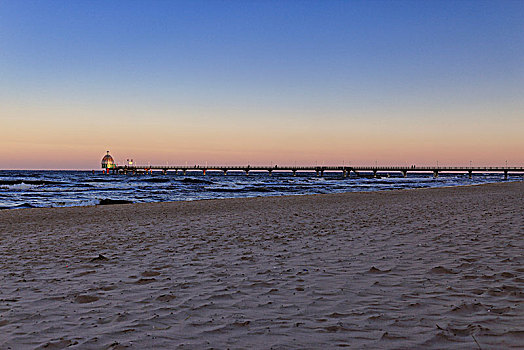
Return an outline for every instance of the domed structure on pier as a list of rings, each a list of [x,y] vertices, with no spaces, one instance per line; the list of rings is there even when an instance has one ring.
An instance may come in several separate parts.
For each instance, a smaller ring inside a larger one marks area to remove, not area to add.
[[[109,153],[109,151],[107,151],[107,153],[103,158],[101,162],[102,168],[106,169],[110,169],[115,167],[115,163],[113,158],[112,157]]]

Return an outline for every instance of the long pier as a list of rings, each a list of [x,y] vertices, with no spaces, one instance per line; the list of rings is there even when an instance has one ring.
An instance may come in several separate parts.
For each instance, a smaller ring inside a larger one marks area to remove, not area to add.
[[[337,172],[341,173],[343,177],[349,177],[352,173],[358,176],[367,176],[380,177],[380,174],[400,173],[403,177],[407,177],[407,173],[431,173],[436,179],[441,172],[452,173],[461,173],[468,174],[471,179],[474,173],[485,173],[487,172],[504,174],[504,178],[507,179],[509,173],[524,173],[524,167],[460,167],[400,166],[282,166],[278,165],[270,166],[253,166],[249,165],[241,166],[219,166],[199,165],[187,166],[165,165],[117,165],[112,168],[106,170],[106,173],[112,172],[114,174],[146,174],[155,171],[160,171],[165,174],[168,172],[181,173],[185,175],[189,172],[199,172],[204,175],[209,172],[220,172],[226,175],[230,172],[243,172],[246,176],[251,172],[267,172],[270,176],[275,172],[283,173],[285,172],[290,173],[294,176],[300,172],[312,172],[319,176],[324,176],[324,172]]]

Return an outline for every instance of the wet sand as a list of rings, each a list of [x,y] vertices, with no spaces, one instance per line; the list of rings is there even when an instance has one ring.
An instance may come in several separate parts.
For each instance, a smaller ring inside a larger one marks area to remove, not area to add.
[[[47,348],[116,349],[125,348],[241,349],[250,348],[414,348],[499,349],[524,345],[524,182],[464,187],[361,193],[65,208],[8,210],[0,211],[0,349]]]

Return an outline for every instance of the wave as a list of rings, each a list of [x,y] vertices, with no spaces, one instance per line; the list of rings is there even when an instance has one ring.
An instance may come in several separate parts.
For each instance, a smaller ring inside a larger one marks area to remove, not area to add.
[[[170,182],[170,179],[166,178],[148,178],[139,180],[140,181],[152,183],[163,183]]]
[[[111,182],[120,181],[119,178],[113,178],[111,179],[86,179],[81,181],[89,183],[106,182]]]
[[[28,203],[23,203],[23,204],[7,207],[0,207],[0,210],[11,209],[24,209],[37,208],[37,207],[32,205]]]
[[[89,184],[84,183],[81,183],[77,184],[73,184],[72,187],[77,188],[95,188],[96,186]]]
[[[294,188],[278,186],[248,186],[240,188],[222,187],[210,187],[204,188],[208,191],[215,192],[238,193],[255,192],[261,193],[280,192],[292,192],[296,190]]]
[[[199,179],[191,178],[183,178],[185,179],[177,180],[178,182],[196,184],[213,184],[213,182],[211,181]]]
[[[32,185],[28,185],[24,183],[20,183],[22,184],[6,185],[0,185],[0,190],[17,191],[23,191],[30,190],[36,187],[37,186]]]
[[[243,189],[241,188],[205,188],[206,191],[215,192],[242,192]]]
[[[68,183],[64,182],[57,181],[43,180],[29,180],[23,179],[25,180],[0,180],[0,186],[6,185],[4,186],[17,185],[23,184],[30,185],[64,185]]]

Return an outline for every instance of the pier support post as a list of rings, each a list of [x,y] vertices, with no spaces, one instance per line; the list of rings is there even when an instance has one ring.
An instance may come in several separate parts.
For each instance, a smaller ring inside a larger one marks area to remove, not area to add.
[[[504,171],[504,179],[507,180],[508,178],[508,171],[506,171],[508,170]]]
[[[203,169],[203,174],[205,177],[206,174],[206,170],[208,169]]]
[[[405,171],[402,171],[402,174],[405,179],[407,176],[407,170],[403,170]]]
[[[377,178],[377,170],[373,170],[373,177],[376,178]]]
[[[183,169],[183,175],[186,176],[186,169]]]
[[[436,178],[438,178],[439,175],[437,170],[436,169],[433,173],[433,177]]]
[[[272,170],[268,170],[269,176],[272,176]]]
[[[468,171],[469,179],[472,179],[472,171],[470,171],[472,170]]]
[[[324,175],[324,170],[321,170],[320,175],[322,178]]]
[[[346,178],[348,173],[346,169],[343,169],[343,178]]]
[[[293,174],[293,176],[296,176],[296,170],[292,170]]]
[[[227,174],[227,169],[225,169],[223,171],[225,177]]]
[[[249,174],[249,170],[246,169],[245,171],[245,175],[248,176]]]

